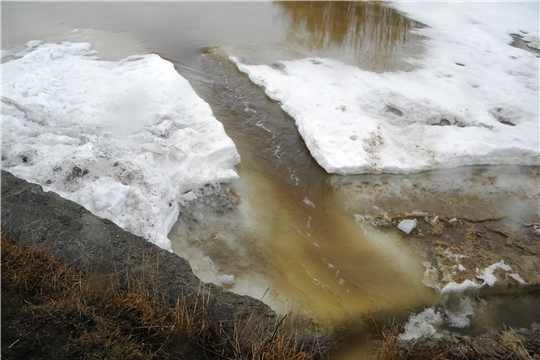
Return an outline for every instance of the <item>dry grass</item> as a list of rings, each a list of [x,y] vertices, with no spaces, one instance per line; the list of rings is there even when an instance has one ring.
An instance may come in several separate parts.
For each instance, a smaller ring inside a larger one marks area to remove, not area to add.
[[[173,305],[156,283],[149,290],[144,279],[130,271],[120,280],[119,274],[99,275],[90,274],[67,265],[47,252],[36,248],[21,246],[7,231],[2,231],[1,263],[2,279],[2,359],[251,359],[272,360],[289,359],[308,360],[328,357],[328,349],[315,341],[306,344],[287,317],[278,318],[273,326],[268,327],[254,315],[245,321],[222,321],[211,318],[208,313],[208,294],[199,293],[195,302],[188,303],[184,297],[179,297]],[[538,358],[522,336],[511,328],[499,332],[498,349],[493,349],[469,338],[448,337],[439,341],[399,341],[398,336],[402,331],[401,325],[391,324],[374,330],[370,336],[374,350],[367,358],[371,360],[418,359],[525,359]]]
[[[2,358],[7,359],[164,359],[175,358],[198,359],[315,359],[324,357],[325,349],[315,344],[306,349],[285,316],[270,328],[263,328],[259,319],[251,318],[243,322],[224,322],[209,318],[206,306],[207,296],[200,294],[197,303],[189,305],[182,296],[173,304],[169,303],[156,283],[151,290],[133,273],[129,273],[120,281],[118,274],[102,275],[93,275],[68,266],[47,252],[31,247],[23,247],[6,231],[2,231]]]
[[[400,360],[404,359],[425,360],[439,359],[458,360],[480,360],[507,359],[524,360],[533,358],[528,354],[532,351],[526,348],[519,336],[512,328],[499,332],[486,345],[482,340],[478,341],[472,341],[472,339],[466,336],[457,338],[452,336],[447,336],[437,341],[423,339],[407,341],[400,341],[398,336],[404,328],[400,325],[391,324],[380,329],[380,340],[376,342],[376,349],[372,355],[367,359],[372,360]]]

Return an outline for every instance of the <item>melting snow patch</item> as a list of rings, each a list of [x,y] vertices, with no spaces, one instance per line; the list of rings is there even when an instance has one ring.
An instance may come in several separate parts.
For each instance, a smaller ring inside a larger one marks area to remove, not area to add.
[[[515,280],[519,283],[523,285],[527,284],[519,274],[513,273],[511,274],[507,274],[507,276]]]
[[[238,58],[230,57],[241,71],[247,74],[253,83],[264,87],[267,95],[282,104],[282,108],[294,118],[299,132],[316,161],[329,173],[348,174],[371,172],[405,173],[472,165],[497,164],[536,165],[540,164],[538,88],[539,64],[536,55],[508,45],[512,38],[509,34],[523,28],[533,36],[538,36],[538,3],[492,2],[395,2],[390,5],[429,26],[416,31],[430,39],[422,59],[415,60],[416,71],[375,73],[329,59],[313,58],[282,62],[288,71],[277,70],[271,66],[243,64]]]
[[[441,294],[460,293],[462,294],[466,291],[476,290],[480,288],[482,286],[468,279],[463,282],[458,284],[459,283],[451,282],[449,283],[440,290]]]
[[[212,113],[210,106],[198,97],[186,79],[179,75],[172,64],[156,55],[132,56],[117,62],[99,61],[89,43],[43,44],[40,40],[27,43],[27,49],[2,65],[2,167],[15,175],[43,186],[46,191],[55,191],[64,197],[79,203],[97,215],[111,220],[126,230],[141,236],[165,249],[171,249],[168,233],[178,217],[180,205],[196,196],[188,191],[208,183],[225,182],[237,177],[234,167],[240,160],[234,144]]]
[[[403,333],[399,335],[399,339],[402,340],[407,341],[424,337],[440,337],[441,335],[437,333],[437,329],[443,324],[443,317],[441,313],[437,312],[433,308],[429,308],[418,314],[410,316]]]
[[[461,283],[450,282],[440,290],[441,297],[440,301],[443,311],[446,316],[446,322],[450,327],[465,328],[470,326],[471,319],[479,308],[484,305],[482,301],[476,300],[479,290],[486,286],[492,287],[503,279],[498,278],[495,274],[496,270],[501,270],[507,273],[513,269],[502,261],[500,262],[493,264],[482,270],[477,270],[476,278],[483,281],[481,284],[471,280],[466,280]],[[506,276],[522,284],[526,284],[524,280],[516,273],[506,274]]]
[[[222,284],[225,285],[234,285],[235,283],[235,277],[232,275],[222,275],[220,278]]]
[[[477,270],[476,278],[483,280],[483,285],[493,286],[498,280],[494,273],[496,269],[501,269],[507,272],[513,270],[510,266],[505,264],[504,261],[501,261],[488,267],[482,270]]]

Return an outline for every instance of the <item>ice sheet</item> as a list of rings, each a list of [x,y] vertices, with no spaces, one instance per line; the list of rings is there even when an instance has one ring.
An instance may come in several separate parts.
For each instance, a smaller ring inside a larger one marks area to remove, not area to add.
[[[210,106],[198,97],[188,82],[175,71],[173,64],[155,55],[133,56],[117,62],[100,61],[89,43],[44,44],[34,41],[27,44],[29,49],[2,66],[2,168],[12,173],[82,205],[97,215],[112,220],[126,230],[141,236],[163,248],[170,250],[171,246],[167,236],[179,213],[179,205],[185,192],[208,183],[228,181],[237,177],[234,167],[240,159],[233,142],[225,133],[222,124],[213,116]]]
[[[539,108],[538,91],[539,61],[536,54],[510,46],[513,34],[521,34],[529,40],[538,38],[538,3],[484,2],[438,2],[395,2],[390,5],[429,26],[415,31],[426,37],[425,53],[420,60],[409,60],[417,68],[410,72],[372,73],[328,58],[311,58],[282,62],[283,67],[244,64],[241,59],[231,56],[231,60],[257,85],[264,87],[267,95],[282,104],[282,108],[295,119],[299,131],[315,160],[330,173],[348,174],[371,172],[407,173],[433,169],[485,164],[512,164],[539,165]]]

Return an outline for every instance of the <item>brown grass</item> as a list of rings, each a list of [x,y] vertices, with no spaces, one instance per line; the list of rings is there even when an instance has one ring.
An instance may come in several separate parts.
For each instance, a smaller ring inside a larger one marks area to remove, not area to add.
[[[425,360],[439,359],[458,360],[463,360],[524,359],[532,359],[527,349],[516,332],[511,327],[507,330],[497,333],[497,336],[490,341],[491,347],[486,348],[481,342],[475,342],[468,336],[460,337],[446,336],[438,341],[430,339],[420,339],[408,341],[400,341],[398,336],[403,330],[403,326],[393,324],[383,327],[380,331],[380,340],[376,342],[376,349],[371,356],[368,357],[369,360],[400,360],[404,359]],[[504,345],[500,340],[505,337]]]
[[[278,318],[274,326],[266,327],[254,315],[245,321],[229,322],[214,320],[208,314],[208,294],[199,293],[194,304],[189,304],[184,297],[179,297],[173,305],[156,283],[149,290],[144,279],[129,271],[121,282],[119,274],[95,275],[70,267],[47,252],[36,248],[22,246],[8,231],[2,231],[1,243],[2,297],[2,359],[251,359],[272,360],[291,359],[306,360],[328,358],[328,348],[316,342],[305,343],[287,316]],[[490,348],[483,348],[469,338],[448,337],[439,341],[399,341],[398,336],[403,330],[401,325],[391,324],[378,328],[376,324],[370,336],[373,352],[365,357],[370,360],[419,359],[532,359],[524,339],[510,327],[500,332],[499,344],[496,357]]]
[[[309,349],[303,348],[300,338],[286,317],[279,318],[271,330],[262,327],[261,322],[254,318],[242,322],[226,323],[209,318],[206,306],[206,294],[199,294],[199,301],[189,306],[182,296],[171,306],[156,283],[151,290],[144,285],[144,281],[131,272],[124,277],[128,281],[120,281],[118,274],[93,275],[68,266],[47,252],[33,247],[24,247],[7,231],[2,231],[2,358],[7,359],[166,359],[175,358],[198,359],[298,359],[303,360],[323,358],[326,350],[317,344],[312,344]]]

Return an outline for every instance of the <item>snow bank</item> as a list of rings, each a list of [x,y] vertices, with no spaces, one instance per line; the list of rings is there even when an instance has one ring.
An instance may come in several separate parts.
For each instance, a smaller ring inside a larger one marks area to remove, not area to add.
[[[512,164],[535,165],[540,163],[539,149],[538,60],[535,54],[510,46],[513,34],[521,34],[530,41],[538,38],[538,3],[400,2],[391,4],[412,18],[429,26],[416,31],[426,37],[426,51],[420,60],[409,60],[417,69],[409,72],[372,73],[331,59],[313,58],[282,62],[282,67],[243,64],[236,56],[230,58],[255,84],[264,87],[267,95],[282,104],[282,108],[295,119],[299,132],[316,161],[330,173],[348,174],[371,172],[409,173],[432,169],[485,164]]]
[[[126,230],[141,236],[163,248],[172,249],[167,235],[178,216],[183,193],[207,183],[228,181],[237,177],[234,167],[240,160],[233,142],[225,133],[222,124],[213,116],[210,106],[196,95],[189,83],[176,72],[172,64],[155,55],[133,56],[117,62],[99,61],[89,43],[43,44],[39,42],[30,42],[26,51],[13,60],[2,65],[2,167],[15,175],[41,185],[48,191],[53,191],[84,206],[96,215],[110,219]]]

